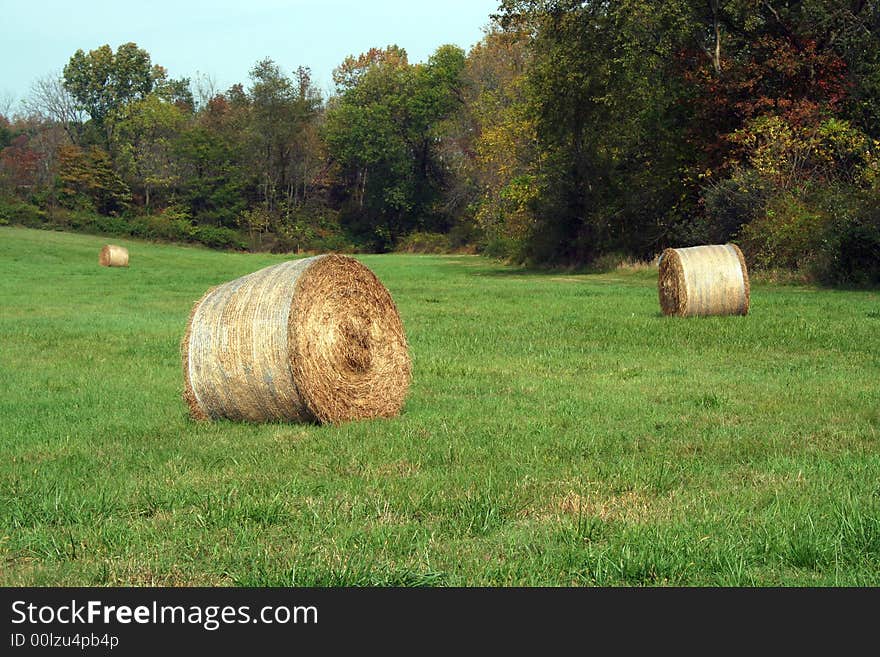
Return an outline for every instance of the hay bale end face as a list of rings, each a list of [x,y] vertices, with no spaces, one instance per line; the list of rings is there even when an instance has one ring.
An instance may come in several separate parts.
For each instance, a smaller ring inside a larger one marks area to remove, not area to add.
[[[722,315],[747,315],[750,303],[750,285],[745,261],[741,250],[734,244],[723,244],[663,250],[659,263],[658,288],[661,309],[664,314],[684,317]]]
[[[129,253],[127,249],[123,247],[115,245],[107,244],[101,250],[99,256],[99,263],[101,266],[114,267],[129,267]]]
[[[194,305],[181,346],[185,386],[184,397],[195,420],[224,418],[257,422],[282,421],[332,423],[398,415],[403,405],[411,380],[411,363],[402,323],[390,293],[367,267],[348,256],[322,255],[271,266],[211,289]]]

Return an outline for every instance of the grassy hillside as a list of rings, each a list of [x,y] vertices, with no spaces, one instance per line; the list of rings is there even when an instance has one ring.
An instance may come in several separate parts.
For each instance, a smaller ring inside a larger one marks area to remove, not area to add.
[[[130,249],[130,269],[109,269],[96,264],[103,238],[6,227],[0,235],[0,585],[49,585],[723,585],[880,586],[880,294],[754,285],[749,317],[679,319],[660,316],[655,271],[620,271],[599,276],[526,273],[473,256],[357,256],[383,280],[398,304],[411,347],[415,379],[401,417],[329,427],[285,424],[194,423],[186,416],[178,348],[191,305],[208,287],[286,259],[114,240]]]

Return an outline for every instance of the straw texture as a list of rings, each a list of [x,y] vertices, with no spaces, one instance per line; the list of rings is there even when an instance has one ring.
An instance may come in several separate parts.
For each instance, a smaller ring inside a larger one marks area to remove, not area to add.
[[[119,246],[108,244],[101,249],[99,256],[99,263],[101,266],[116,267],[128,267],[129,263],[129,253],[126,248]]]
[[[658,290],[661,309],[664,314],[678,316],[747,315],[750,303],[750,288],[746,264],[741,250],[734,244],[723,244],[664,250],[660,259],[658,279]]]
[[[185,386],[184,397],[194,419],[224,418],[257,422],[279,421],[338,423],[351,420],[396,416],[402,408],[411,380],[411,363],[402,322],[389,292],[368,268],[348,256],[324,255],[274,265],[211,289],[194,305],[181,346]]]

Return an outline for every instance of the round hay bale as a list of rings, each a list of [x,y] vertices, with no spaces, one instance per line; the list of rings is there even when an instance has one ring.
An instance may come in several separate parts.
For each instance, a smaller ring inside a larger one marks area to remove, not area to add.
[[[338,423],[351,420],[395,416],[401,411],[411,380],[411,362],[401,319],[390,293],[367,267],[349,256],[321,255],[271,266],[211,289],[194,305],[181,346],[185,385],[184,397],[195,420],[223,418],[256,422],[279,421]]]
[[[107,244],[101,250],[99,256],[99,263],[101,266],[114,267],[128,267],[129,263],[129,253],[127,249],[123,247],[115,245]]]
[[[734,244],[725,244],[663,250],[659,264],[658,287],[661,310],[664,314],[679,316],[744,315],[748,313],[750,301],[750,287],[746,264],[741,250]]]

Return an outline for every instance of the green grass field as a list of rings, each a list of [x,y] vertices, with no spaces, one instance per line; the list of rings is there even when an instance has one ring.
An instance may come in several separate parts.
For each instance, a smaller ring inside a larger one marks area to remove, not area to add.
[[[880,586],[880,294],[754,284],[749,317],[679,319],[660,316],[654,269],[598,275],[537,274],[503,266],[477,256],[358,255],[380,278],[398,303],[411,348],[415,378],[401,417],[331,426],[191,422],[183,402],[179,344],[192,303],[209,287],[290,257],[242,254],[6,227],[0,233],[0,585],[460,586]],[[98,251],[108,240],[130,248],[130,269],[99,268]]]

